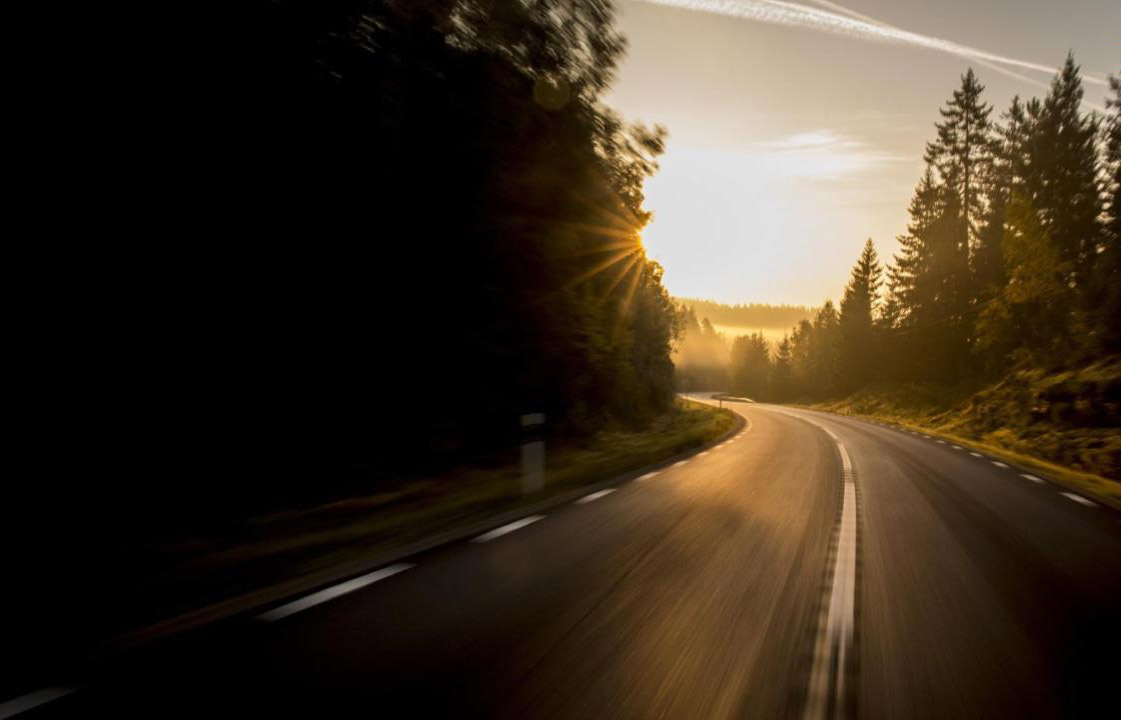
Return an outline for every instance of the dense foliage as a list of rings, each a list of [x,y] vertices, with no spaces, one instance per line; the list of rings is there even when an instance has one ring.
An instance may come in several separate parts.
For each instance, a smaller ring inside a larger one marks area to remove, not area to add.
[[[224,68],[222,87],[239,86],[221,101],[224,123],[213,128],[215,144],[226,155],[216,173],[238,172],[244,201],[233,217],[254,222],[219,261],[251,261],[222,299],[242,330],[230,332],[230,315],[207,317],[212,326],[193,336],[223,358],[191,378],[222,414],[236,406],[238,443],[223,458],[242,465],[232,493],[318,495],[364,487],[387,473],[428,471],[517,445],[521,413],[544,412],[549,432],[584,435],[611,424],[640,426],[668,406],[673,388],[669,352],[676,320],[657,265],[645,258],[638,233],[647,220],[641,188],[663,147],[664,131],[625,123],[599,101],[625,48],[608,0],[333,0],[282,0],[261,6],[257,31]],[[210,466],[214,436],[229,429],[223,416],[194,445]],[[257,246],[253,258],[243,256],[243,242]],[[415,298],[403,312],[399,298]],[[439,314],[438,328],[424,321]]]
[[[648,219],[641,188],[664,144],[664,131],[626,123],[599,101],[624,50],[609,0],[273,0],[215,14],[212,31],[177,51],[184,76],[139,69],[132,77],[136,114],[114,116],[113,153],[135,174],[127,194],[90,187],[107,235],[80,242],[99,258],[68,291],[63,317],[80,329],[44,322],[45,333],[66,339],[50,359],[58,364],[27,422],[36,469],[5,506],[21,513],[8,527],[15,538],[40,538],[25,562],[33,576],[65,564],[87,569],[97,583],[126,589],[154,546],[180,537],[217,535],[252,516],[352,493],[370,493],[413,474],[437,473],[455,464],[516,458],[522,413],[545,413],[546,432],[580,438],[604,428],[640,428],[672,405],[671,347],[677,320],[658,265],[646,259],[638,233]],[[132,252],[114,249],[118,233],[142,240]]]
[[[1081,111],[1082,89],[1078,68],[1069,56],[1043,101],[1014,99],[998,124],[990,119],[992,108],[983,101],[983,87],[970,69],[943,109],[934,140],[926,146],[926,168],[911,200],[909,225],[891,264],[882,264],[869,240],[853,270],[838,310],[827,302],[812,321],[801,321],[772,352],[759,338],[738,340],[729,371],[731,392],[778,400],[837,397],[881,381],[957,384],[963,381],[999,377],[1011,367],[1056,369],[1085,366],[1121,351],[1121,82],[1112,77],[1108,117]]]

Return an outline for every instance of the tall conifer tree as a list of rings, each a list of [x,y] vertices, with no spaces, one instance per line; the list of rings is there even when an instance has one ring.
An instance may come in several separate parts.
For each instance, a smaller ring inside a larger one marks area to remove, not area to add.
[[[1121,351],[1121,74],[1109,78],[1112,95],[1106,102],[1112,111],[1106,122],[1104,137],[1107,191],[1106,195],[1108,204],[1095,273],[1095,296],[1092,305],[1097,308],[1098,319],[1097,326],[1101,335],[1104,349],[1113,352]]]
[[[873,324],[881,280],[882,270],[872,241],[870,237],[864,245],[860,258],[854,267],[840,304],[841,358],[845,384],[851,388],[858,387],[866,383],[870,378],[876,351]]]
[[[957,196],[967,235],[966,242],[975,243],[979,231],[984,210],[984,197],[983,190],[991,172],[993,148],[993,140],[989,118],[992,108],[980,99],[984,89],[970,68],[961,79],[961,87],[953,92],[952,97],[940,111],[944,121],[936,123],[937,139],[926,146],[925,161],[936,168],[943,184]]]
[[[1097,152],[1098,124],[1095,118],[1080,111],[1083,92],[1079,69],[1069,54],[1063,68],[1052,82],[1050,93],[1044,101],[1028,142],[1027,165],[1025,169],[1025,200],[1038,213],[1042,228],[1055,244],[1061,259],[1070,266],[1069,284],[1075,288],[1084,288],[1095,264],[1100,229],[1098,224],[1102,206],[1098,182],[1098,159]]]

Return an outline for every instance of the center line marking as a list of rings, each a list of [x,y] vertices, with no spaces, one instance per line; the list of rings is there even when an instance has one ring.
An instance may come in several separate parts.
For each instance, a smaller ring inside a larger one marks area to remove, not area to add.
[[[615,491],[615,488],[608,488],[582,497],[575,501],[578,504],[586,504],[601,498]]]
[[[287,617],[301,611],[344,595],[413,567],[414,565],[406,563],[401,563],[386,567],[314,593],[286,604],[257,616],[260,620],[267,622],[273,622]]]
[[[484,543],[492,540],[522,528],[540,520],[545,518],[543,515],[532,515],[525,518],[515,521],[492,530],[473,539],[472,542],[477,543]]]
[[[1097,503],[1096,503],[1076,494],[1063,492],[1065,493],[1059,493],[1071,500],[1090,507],[1097,507]]]
[[[818,629],[804,718],[823,718],[828,716],[830,708],[844,708],[847,657],[850,653],[854,631],[856,548],[856,516],[855,485],[850,457],[844,445],[837,440],[843,468],[843,492],[842,511],[826,616]]]
[[[1044,484],[1044,480],[1036,476],[1029,474],[1021,474],[1021,477],[1038,484]]]
[[[648,480],[658,475],[660,471],[652,471],[654,472],[649,472],[637,478],[639,481],[643,481]]]
[[[1008,465],[1002,462],[996,461],[992,461],[993,465],[1003,469],[1008,469],[1009,467]]]

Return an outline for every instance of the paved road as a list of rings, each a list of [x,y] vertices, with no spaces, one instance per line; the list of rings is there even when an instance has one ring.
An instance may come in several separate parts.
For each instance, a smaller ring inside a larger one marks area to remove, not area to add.
[[[750,426],[734,440],[657,474],[480,538],[436,549],[378,573],[273,610],[265,619],[245,618],[181,639],[83,679],[81,689],[25,715],[124,717],[263,715],[406,717],[718,718],[853,715],[868,717],[1005,717],[1092,715],[1102,701],[1114,701],[1121,662],[1121,524],[1117,512],[1060,494],[1063,489],[943,443],[897,429],[817,413],[736,403]]]

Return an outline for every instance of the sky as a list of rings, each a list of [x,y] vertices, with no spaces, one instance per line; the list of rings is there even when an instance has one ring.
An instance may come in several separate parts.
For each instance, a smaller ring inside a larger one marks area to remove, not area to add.
[[[941,0],[937,2],[865,0],[781,2],[774,0],[622,0],[617,3],[619,27],[628,39],[628,51],[607,102],[629,119],[666,126],[670,137],[657,174],[646,182],[646,206],[655,216],[642,233],[648,254],[663,264],[670,293],[729,302],[761,302],[819,305],[826,299],[838,299],[865,239],[871,236],[882,258],[889,259],[899,248],[895,238],[905,232],[908,202],[922,171],[922,154],[942,107],[968,67],[974,67],[997,119],[1015,96],[1044,96],[1050,68],[1061,66],[1069,49],[1092,81],[1085,84],[1085,104],[1102,107],[1108,90],[1101,82],[1121,67],[1121,3],[1116,0]]]

